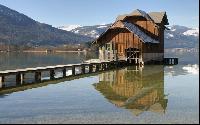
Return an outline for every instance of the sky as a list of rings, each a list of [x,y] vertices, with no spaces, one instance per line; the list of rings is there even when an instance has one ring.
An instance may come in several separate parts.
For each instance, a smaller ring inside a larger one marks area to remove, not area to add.
[[[39,22],[49,24],[55,27],[66,25],[73,25],[71,24],[86,26],[102,24],[113,23],[118,15],[123,14],[129,13],[136,9],[140,9],[147,12],[158,11],[166,11],[170,25],[181,25],[189,27],[199,27],[199,0],[0,0],[0,4],[1,4],[17,11],[26,15]]]

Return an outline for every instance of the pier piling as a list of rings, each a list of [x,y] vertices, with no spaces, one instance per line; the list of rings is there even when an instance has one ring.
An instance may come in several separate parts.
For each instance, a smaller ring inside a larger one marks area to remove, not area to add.
[[[75,71],[75,65],[73,65],[72,68],[72,76],[74,76],[76,72]]]
[[[50,78],[51,80],[55,79],[55,71],[54,70],[50,70]]]
[[[4,76],[0,76],[0,88],[2,88],[4,83],[5,77]]]
[[[16,76],[16,84],[23,84],[24,80],[24,74],[20,73],[17,73]]]
[[[92,73],[93,69],[93,64],[90,64],[89,67],[89,73]]]
[[[63,68],[62,70],[63,74],[63,78],[66,77],[66,68]]]
[[[99,64],[96,64],[96,68],[95,72],[98,72],[99,70]]]
[[[81,73],[84,74],[85,74],[85,64],[82,64],[81,67],[81,71],[82,69]]]
[[[35,71],[35,82],[39,83],[40,81],[41,83],[41,77],[42,79],[41,74],[41,72],[37,71],[36,73]]]

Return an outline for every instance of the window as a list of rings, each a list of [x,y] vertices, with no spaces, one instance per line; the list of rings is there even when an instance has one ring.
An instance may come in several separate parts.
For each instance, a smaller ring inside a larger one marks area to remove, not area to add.
[[[111,49],[111,44],[113,43],[108,43],[106,44],[106,48],[109,52]]]

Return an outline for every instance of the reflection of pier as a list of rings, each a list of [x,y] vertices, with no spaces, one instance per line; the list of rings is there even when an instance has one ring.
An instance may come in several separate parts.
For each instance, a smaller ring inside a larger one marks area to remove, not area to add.
[[[143,71],[137,71],[134,69],[129,68],[118,70],[108,72],[100,74],[100,82],[96,84],[94,84],[95,88],[99,91],[112,103],[119,107],[123,107],[132,111],[137,115],[138,115],[144,111],[150,110],[151,111],[164,113],[167,105],[167,100],[165,99],[164,90],[164,75],[163,66],[155,66],[151,67],[145,67]]]

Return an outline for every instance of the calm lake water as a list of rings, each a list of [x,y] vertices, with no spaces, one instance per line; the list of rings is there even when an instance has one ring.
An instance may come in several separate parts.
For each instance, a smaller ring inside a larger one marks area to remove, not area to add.
[[[140,68],[133,66],[92,75],[87,77],[71,80],[52,82],[48,84],[17,88],[0,94],[0,123],[199,123],[199,70],[198,53],[181,53],[175,54],[169,53],[165,55],[172,57],[176,56],[179,57],[179,65],[173,66],[151,65],[147,65],[143,68]],[[12,69],[19,68],[61,64],[74,63],[78,63],[93,57],[82,54],[71,53],[53,54],[37,54],[25,53],[21,54],[11,53],[8,55],[4,54],[0,54],[0,70]],[[4,91],[3,87],[0,91]]]
[[[93,53],[86,53],[88,54],[80,53],[42,53],[36,53],[38,52],[32,53],[28,53],[0,53],[0,71],[3,70],[7,70],[14,69],[35,67],[46,66],[56,65],[69,64],[80,63],[86,60],[93,58],[97,58],[97,55]]]

